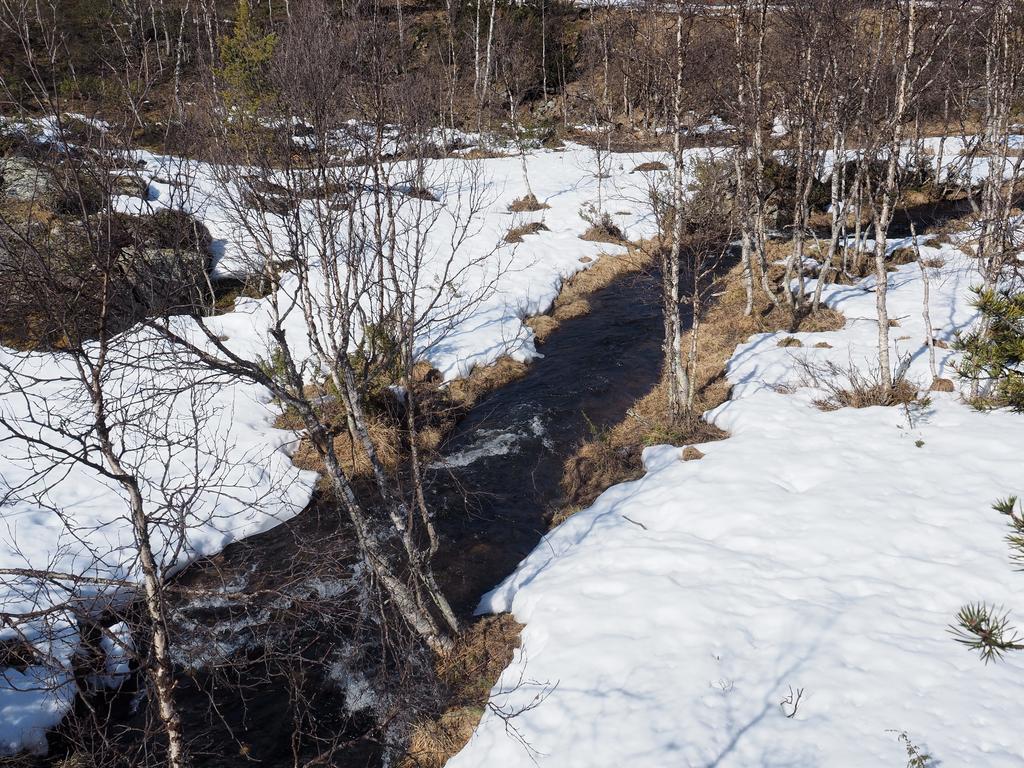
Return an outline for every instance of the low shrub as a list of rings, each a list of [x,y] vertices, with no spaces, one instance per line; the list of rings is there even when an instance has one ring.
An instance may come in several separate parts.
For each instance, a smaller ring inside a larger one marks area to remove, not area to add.
[[[540,201],[531,193],[513,201],[508,207],[508,211],[513,213],[530,212],[548,209],[550,206]]]
[[[814,401],[816,406],[822,410],[836,410],[840,408],[863,408],[877,406],[917,405],[924,406],[928,402],[919,399],[919,388],[905,377],[910,358],[906,358],[897,368],[892,377],[892,385],[884,387],[879,369],[870,367],[865,370],[852,364],[841,366],[831,361],[817,362],[802,359],[798,364],[803,376],[803,384],[824,391],[825,396]]]

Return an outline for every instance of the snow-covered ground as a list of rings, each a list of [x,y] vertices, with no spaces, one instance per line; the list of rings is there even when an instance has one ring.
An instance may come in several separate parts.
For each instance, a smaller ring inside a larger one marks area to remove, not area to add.
[[[609,491],[595,507],[563,525],[489,601],[494,609],[511,606],[525,621],[526,677],[560,682],[552,696],[516,722],[550,765],[609,765],[626,756],[639,763],[707,762],[737,734],[735,760],[771,740],[781,761],[792,763],[830,740],[853,706],[840,697],[827,658],[851,658],[845,676],[869,667],[879,645],[921,644],[921,675],[910,682],[929,699],[890,705],[897,676],[884,674],[877,693],[855,688],[865,711],[882,714],[903,707],[871,740],[851,735],[852,754],[880,754],[897,742],[886,728],[904,728],[953,761],[943,742],[958,733],[938,713],[953,720],[960,710],[935,704],[956,693],[927,687],[963,676],[986,701],[999,701],[994,681],[1003,679],[951,644],[942,631],[960,600],[981,598],[1012,603],[998,520],[986,508],[995,497],[1016,491],[1012,461],[991,459],[991,434],[1003,441],[1000,456],[1014,456],[1013,416],[973,413],[945,394],[911,427],[895,428],[904,417],[897,411],[819,413],[806,404],[811,394],[779,395],[767,385],[793,376],[791,350],[777,349],[773,339],[759,339],[737,351],[731,371],[738,397],[713,416],[735,436],[707,448],[707,459],[682,465],[671,448],[651,449],[647,479]],[[506,206],[526,192],[518,156],[481,161],[485,205],[459,255],[466,262],[487,255],[468,275],[467,293],[500,272],[495,291],[440,340],[424,335],[421,353],[450,380],[505,353],[524,361],[538,354],[524,317],[548,309],[565,278],[620,247],[578,239],[587,226],[578,214],[599,196],[593,153],[571,145],[562,151],[534,150],[527,157],[531,187],[548,210],[510,215]],[[189,458],[145,439],[146,418],[172,418],[190,429],[188,397],[155,404],[146,396],[153,374],[133,364],[153,350],[153,340],[136,328],[123,341],[123,406],[138,417],[124,432],[131,459],[144,470],[153,499],[186,480],[219,480],[195,499],[188,540],[180,550],[156,541],[164,562],[175,567],[292,516],[306,504],[314,478],[287,461],[295,436],[272,428],[276,410],[262,389],[234,381],[203,385],[204,443]],[[64,463],[29,483],[3,507],[0,568],[43,567],[114,578],[136,578],[125,501],[114,483]],[[76,691],[67,666],[79,645],[76,626],[56,616],[46,636],[30,637],[51,662],[0,677],[0,752],[45,749],[45,731],[63,717]],[[120,209],[143,213],[165,207],[184,207],[205,223],[214,238],[215,274],[226,277],[254,268],[253,255],[215,171],[202,164],[144,154],[148,199],[118,197]],[[80,418],[86,402],[60,355],[22,355],[0,348],[3,363],[39,375],[28,401],[0,387],[0,414],[23,420],[31,406],[46,419]],[[613,155],[600,188],[605,207],[632,240],[652,234],[645,174],[631,171],[651,154]],[[833,350],[803,349],[801,353],[845,362],[870,358],[873,295],[846,287],[829,291],[829,300],[852,318],[848,330],[828,336]],[[445,260],[464,187],[463,159],[437,161],[430,173],[441,211],[430,237],[432,259]],[[230,344],[269,359],[267,301],[240,299],[232,311],[207,323]],[[947,249],[949,263],[933,286],[934,321],[947,334],[971,317],[964,300],[970,273]],[[893,334],[902,350],[919,350],[914,372],[920,377],[919,279],[910,266],[894,276],[891,316],[907,316]],[[500,737],[501,723],[486,719],[479,735],[455,764],[509,764],[531,758]],[[0,476],[8,488],[21,487],[48,457],[0,442]],[[24,593],[12,588],[0,593],[0,611],[44,608],[68,597],[60,589]],[[799,715],[773,727],[778,687],[805,687]],[[548,227],[513,246],[502,242],[510,227],[539,220]],[[903,563],[904,585],[891,585],[901,547],[918,548],[919,559]],[[821,729],[796,740],[805,752],[786,752],[785,727]],[[998,724],[970,731],[979,745],[1000,739]],[[918,612],[895,622],[883,621],[903,600]],[[773,689],[768,675],[793,668]],[[891,590],[890,606],[870,590]],[[296,323],[286,329],[301,339],[305,330]],[[985,717],[979,705],[963,721]],[[521,657],[505,682],[523,671]],[[533,696],[527,686],[511,699]],[[895,668],[914,670],[899,656]],[[886,492],[900,507],[882,504]],[[860,499],[852,491],[873,488]]]
[[[179,542],[172,520],[157,528],[153,541],[164,564],[174,568],[293,516],[306,505],[315,476],[295,470],[287,456],[296,436],[272,427],[277,411],[261,387],[221,379],[188,388],[180,397],[154,402],[151,393],[169,381],[186,385],[189,372],[147,365],[159,345],[144,329],[134,329],[115,344],[117,358],[110,363],[116,406],[124,409],[119,434],[125,443],[127,460],[145,476],[148,494],[155,505],[174,493],[208,485],[192,503],[186,542]],[[524,361],[536,355],[532,332],[522,320],[551,306],[564,279],[585,268],[601,253],[622,254],[626,248],[579,239],[587,225],[578,212],[596,200],[599,188],[590,151],[577,145],[562,151],[537,150],[527,158],[533,192],[551,207],[534,213],[509,214],[506,206],[526,193],[519,157],[482,160],[485,206],[462,248],[464,260],[487,256],[467,277],[467,294],[500,273],[495,291],[441,340],[424,338],[423,353],[449,380],[507,353]],[[0,538],[0,568],[45,568],[103,578],[138,579],[124,494],[112,480],[0,434],[0,495],[18,489],[5,503]],[[50,662],[46,665],[0,670],[0,754],[23,749],[45,751],[45,732],[65,715],[76,692],[69,665],[79,643],[77,627],[63,612],[29,630],[28,638]],[[194,162],[144,155],[143,180],[149,183],[148,200],[121,196],[114,201],[122,210],[146,213],[162,207],[182,207],[192,212],[210,228],[218,258],[216,274],[238,273],[254,264],[224,188],[211,168]],[[31,397],[21,397],[12,379],[0,379],[0,416],[24,424],[32,412],[44,425],[30,430],[62,443],[61,428],[88,423],[88,399],[67,359],[59,354],[21,354],[0,347],[0,363],[27,387]],[[647,175],[631,171],[651,155],[614,155],[600,186],[606,208],[631,239],[649,236],[655,230],[647,204]],[[232,312],[207,321],[234,348],[269,359],[267,301],[240,299]],[[0,592],[0,612],[45,609],[70,597],[61,588],[35,590],[30,583],[5,580]],[[459,187],[439,186],[441,215],[431,234],[431,258],[445,259],[459,198]],[[184,434],[196,427],[195,410],[201,420],[202,442],[191,451],[151,440],[170,418]],[[502,242],[507,229],[528,220],[543,220],[548,228],[513,246]],[[457,184],[467,160],[439,161],[430,177]],[[297,323],[287,327],[289,335],[301,349],[306,330]],[[182,317],[178,330],[190,336],[190,321]],[[0,642],[14,633],[0,628]],[[80,587],[72,593],[87,598]]]
[[[462,231],[469,234],[456,253],[456,268],[469,266],[463,279],[465,295],[497,278],[497,283],[484,301],[472,305],[472,315],[441,340],[423,337],[421,353],[449,380],[466,374],[476,364],[488,364],[503,353],[524,361],[535,356],[532,331],[521,322],[525,317],[543,312],[554,302],[563,280],[586,267],[600,254],[625,254],[625,247],[581,240],[579,236],[589,226],[579,214],[598,200],[598,183],[604,208],[630,240],[652,236],[656,228],[648,200],[648,184],[652,175],[633,171],[637,165],[657,156],[651,153],[615,154],[607,162],[606,177],[598,181],[592,150],[572,144],[563,150],[534,150],[527,155],[528,176],[533,194],[550,208],[534,212],[508,213],[507,206],[527,193],[519,156],[473,161],[453,159],[434,162],[426,176],[427,185],[440,202],[415,203],[441,209],[429,232],[428,261],[443,267]],[[237,192],[225,195],[223,178],[206,164],[143,154],[147,164],[141,175],[150,184],[149,200],[121,196],[116,203],[122,210],[143,214],[166,207],[187,209],[206,225],[214,239],[214,275],[222,278],[248,274],[262,266],[253,260],[255,247],[236,213]],[[265,328],[267,303],[242,299],[225,322],[225,333],[241,344],[243,337],[263,344],[266,338],[247,327]],[[548,227],[514,245],[504,243],[505,234],[513,227],[536,221]],[[484,205],[467,228],[466,209],[469,196]],[[282,226],[269,233],[283,253],[288,242]],[[302,344],[301,318],[296,312],[292,322],[297,343]],[[283,290],[292,290],[295,282],[285,279]],[[165,183],[174,178],[187,180],[185,184]]]
[[[819,410],[799,371],[798,358],[869,368],[877,357],[873,279],[826,290],[827,302],[847,316],[846,328],[834,333],[797,333],[803,348],[777,346],[784,334],[755,335],[736,350],[728,366],[733,398],[708,415],[732,436],[701,447],[704,459],[682,462],[680,447],[658,446],[645,450],[645,477],[612,488],[549,534],[513,575],[482,600],[481,611],[511,611],[524,625],[521,648],[492,691],[492,704],[470,742],[448,765],[452,768],[552,766],[567,768],[699,766],[898,766],[909,764],[904,737],[935,760],[926,765],[1007,767],[1024,765],[1024,747],[1014,712],[1024,696],[1024,662],[1015,656],[986,666],[947,631],[962,603],[979,599],[1021,609],[1021,579],[1008,561],[1005,518],[990,508],[995,499],[1024,492],[1024,417],[1005,411],[975,412],[955,393],[933,393],[926,407]],[[968,288],[980,281],[972,260],[949,245],[922,251],[945,262],[931,273],[931,320],[937,338],[947,339],[974,320]],[[889,276],[893,346],[913,358],[909,376],[926,387],[931,379],[924,342],[921,274],[914,263]],[[940,375],[955,379],[948,350],[937,349]],[[797,711],[786,703],[800,694]],[[496,713],[522,713],[507,721]]]

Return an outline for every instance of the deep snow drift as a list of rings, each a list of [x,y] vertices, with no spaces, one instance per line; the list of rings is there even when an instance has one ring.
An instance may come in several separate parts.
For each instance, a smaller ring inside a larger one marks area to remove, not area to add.
[[[187,394],[155,402],[150,393],[168,382],[184,385],[191,374],[173,367],[160,371],[151,357],[161,347],[149,333],[136,328],[115,345],[119,358],[111,363],[119,407],[127,415],[122,435],[129,462],[145,476],[151,500],[157,505],[177,488],[204,487],[192,504],[185,546],[176,549],[173,522],[155,526],[154,543],[165,565],[178,566],[290,518],[306,505],[316,476],[295,470],[287,456],[296,435],[272,428],[278,410],[260,387],[221,378],[198,385]],[[498,274],[495,290],[442,339],[423,338],[422,353],[450,380],[505,353],[524,361],[536,355],[532,332],[522,320],[549,308],[565,278],[586,267],[602,253],[620,254],[625,247],[581,240],[578,236],[588,227],[579,210],[598,198],[591,150],[576,146],[563,151],[535,151],[527,158],[533,192],[551,207],[534,213],[509,214],[506,206],[526,193],[518,156],[481,161],[485,205],[459,257],[479,265],[466,273],[463,288],[469,295]],[[137,579],[126,500],[115,483],[42,450],[4,439],[0,453],[0,494],[19,489],[3,508],[4,531],[0,534],[0,568],[44,568],[105,578]],[[67,613],[58,613],[29,630],[27,637],[51,663],[3,671],[0,680],[0,754],[24,749],[45,751],[45,730],[57,724],[69,708],[76,691],[69,664],[79,645],[78,627]],[[215,275],[235,274],[255,267],[231,203],[211,168],[201,163],[143,154],[142,178],[149,184],[148,199],[116,197],[118,209],[144,214],[163,207],[185,208],[205,223],[214,238]],[[61,427],[89,424],[88,400],[66,358],[59,354],[23,354],[0,348],[3,364],[17,371],[10,380],[0,379],[0,415],[23,424],[32,412],[43,424],[29,429],[61,444]],[[651,155],[614,155],[599,183],[606,208],[631,239],[652,235],[654,226],[647,208],[647,175],[631,171]],[[240,298],[234,311],[207,321],[235,349],[269,359],[267,301]],[[444,260],[460,200],[459,169],[470,161],[451,159],[435,164],[433,177],[455,185],[438,187],[439,203],[423,202],[441,209],[429,237],[431,257]],[[11,612],[47,608],[69,598],[62,588],[36,589],[34,583],[9,581],[0,595],[0,610]],[[200,441],[191,451],[152,442],[168,418],[185,434],[197,427],[201,420]],[[509,228],[527,220],[543,220],[547,228],[514,246],[502,241]],[[306,330],[296,321],[287,330],[300,350]],[[196,338],[188,319],[180,318],[179,331]],[[28,388],[29,398],[17,393],[16,380]],[[10,629],[0,629],[0,641],[14,636]]]
[[[492,691],[492,708],[450,768],[553,766],[568,768],[699,766],[899,766],[908,760],[901,734],[941,765],[1021,766],[1024,750],[1014,712],[1024,696],[1024,663],[1015,657],[986,666],[947,631],[961,603],[978,599],[1020,608],[1021,579],[1008,560],[1005,520],[990,507],[995,499],[1024,491],[1024,416],[1004,411],[981,413],[962,403],[958,394],[932,394],[930,405],[915,412],[893,407],[821,412],[811,402],[822,394],[803,385],[795,357],[868,368],[877,357],[873,279],[826,290],[827,302],[848,318],[841,332],[796,334],[804,348],[777,347],[784,334],[759,334],[737,349],[727,369],[734,397],[708,415],[732,437],[700,447],[706,458],[683,463],[678,447],[658,446],[645,451],[646,477],[611,489],[548,535],[512,576],[482,600],[481,611],[511,611],[525,626],[521,648]],[[949,245],[921,250],[945,263],[931,272],[931,319],[936,338],[947,339],[974,320],[968,287],[980,281],[973,261]],[[913,357],[909,377],[927,386],[931,376],[926,356],[920,268],[912,263],[889,275],[893,347]],[[940,375],[953,378],[949,351],[938,348]],[[796,714],[782,701],[802,690]],[[522,711],[508,722],[497,715]]]

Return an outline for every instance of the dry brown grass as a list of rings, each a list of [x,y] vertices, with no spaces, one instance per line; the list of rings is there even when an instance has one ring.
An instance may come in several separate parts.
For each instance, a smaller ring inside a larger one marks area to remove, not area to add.
[[[570,319],[583,316],[589,313],[591,308],[590,302],[584,298],[579,297],[569,300],[565,300],[558,302],[554,310],[553,317],[558,322]]]
[[[666,425],[667,402],[665,385],[659,385],[649,394],[637,402],[624,420],[610,429],[594,435],[582,444],[564,464],[562,479],[563,505],[553,513],[550,522],[553,527],[577,511],[588,506],[611,485],[638,478],[642,473],[641,453],[644,447],[661,443],[702,443],[722,439],[728,434],[703,420],[696,419],[690,424],[675,428]]]
[[[551,524],[556,525],[581,508],[587,506],[610,485],[638,478],[642,473],[641,455],[643,447],[657,443],[696,444],[727,438],[727,433],[700,419],[674,429],[666,424],[667,404],[666,388],[663,381],[649,394],[637,402],[623,421],[582,444],[575,454],[566,461],[563,471],[563,506],[552,514]],[[695,376],[695,412],[702,413],[728,400],[731,388],[725,376],[725,365],[737,346],[755,333],[783,331],[825,332],[842,328],[846,318],[832,309],[822,309],[816,314],[794,320],[788,313],[774,309],[758,291],[754,311],[749,317],[743,314],[746,301],[741,265],[737,265],[720,279],[714,290],[719,296],[705,317],[700,329],[700,355]],[[684,340],[683,348],[688,348],[688,340]]]
[[[905,265],[917,262],[917,253],[915,249],[911,247],[905,247],[893,250],[886,258],[886,263],[894,265]]]
[[[538,315],[532,317],[526,318],[524,322],[534,333],[535,339],[537,343],[542,343],[555,331],[559,328],[560,323],[550,315]]]
[[[0,196],[0,215],[8,227],[19,228],[30,223],[34,223],[48,227],[56,220],[56,214],[44,205],[41,200],[31,201],[26,201]]]
[[[522,243],[524,236],[534,234],[540,231],[545,231],[549,228],[542,222],[526,222],[508,230],[504,238],[506,243]]]
[[[792,336],[787,336],[777,342],[777,346],[785,348],[796,347],[803,347],[803,343],[798,339]]]
[[[902,191],[900,198],[901,204],[910,207],[924,205],[934,202],[935,196],[930,190],[924,189],[907,189]]]
[[[644,172],[667,171],[668,167],[665,163],[658,161],[648,161],[637,165],[632,172]]]
[[[508,211],[514,213],[539,211],[551,207],[547,204],[540,201],[531,193],[513,201],[508,207]]]
[[[398,468],[402,459],[401,447],[403,430],[392,420],[376,413],[367,416],[367,427],[377,455],[387,470],[393,471]],[[351,478],[363,478],[371,476],[372,470],[368,455],[362,446],[350,439],[348,432],[334,437],[335,451],[345,473]],[[325,469],[321,457],[308,440],[302,439],[292,456],[292,463],[301,469],[313,471],[323,474]],[[282,429],[302,429],[294,414],[285,411],[275,422],[275,427]],[[332,422],[343,423],[343,408],[338,404],[337,409],[339,413],[330,417]]]
[[[467,408],[470,407],[485,395],[523,376],[528,369],[527,365],[508,356],[502,356],[494,363],[488,366],[478,366],[473,368],[468,377],[451,382],[448,388],[455,402]]]
[[[579,298],[584,298],[610,285],[614,280],[623,275],[639,272],[651,264],[653,258],[650,243],[645,243],[638,247],[631,248],[627,254],[611,256],[607,255],[601,256],[592,266],[573,275],[563,285],[556,303],[570,303]]]
[[[509,613],[481,618],[465,628],[449,651],[437,659],[436,671],[447,692],[444,710],[435,718],[414,725],[407,753],[400,765],[404,768],[440,768],[467,743],[482,715],[492,687],[503,670],[511,661],[514,651],[518,646],[522,628]]]
[[[972,212],[968,212],[961,216],[947,219],[939,225],[927,228],[926,233],[938,235],[936,239],[932,240],[930,244],[938,244],[949,243],[953,241],[952,234],[962,234],[971,230],[978,221],[978,215]],[[958,239],[966,248],[971,245],[970,240],[964,242]]]
[[[621,231],[614,225],[591,225],[584,233],[580,235],[580,239],[593,242],[599,242],[622,245],[628,245],[628,242]]]
[[[440,373],[425,361],[414,365],[411,385],[417,405],[417,445],[425,460],[438,448],[447,434],[466,410],[466,406],[455,401],[443,383]],[[385,390],[370,395],[365,403],[368,430],[376,453],[387,471],[398,471],[407,458],[408,438],[407,427],[397,405]],[[361,444],[352,440],[346,428],[346,408],[339,397],[319,397],[331,393],[327,388],[310,386],[307,390],[308,396],[319,401],[318,409],[320,417],[335,429],[334,448],[343,469],[352,480],[371,478],[372,468],[367,453]],[[302,439],[291,458],[298,468],[324,473],[321,457],[307,439]],[[302,432],[305,426],[295,410],[287,409],[275,419],[275,427]]]
[[[815,406],[824,411],[837,410],[841,408],[864,408],[878,406],[885,407],[920,404],[918,386],[905,378],[901,370],[896,372],[890,387],[884,387],[878,370],[872,369],[865,371],[852,364],[845,367],[831,361],[817,362],[805,359],[797,362],[805,385],[824,391],[825,396],[814,401]]]

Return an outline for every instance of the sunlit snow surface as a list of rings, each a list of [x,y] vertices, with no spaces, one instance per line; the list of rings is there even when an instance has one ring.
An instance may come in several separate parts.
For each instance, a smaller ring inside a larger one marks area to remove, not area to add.
[[[737,349],[727,368],[734,396],[709,416],[732,437],[700,447],[706,458],[683,463],[678,447],[658,446],[646,450],[644,478],[613,487],[546,537],[510,578],[482,600],[482,611],[510,611],[523,623],[522,646],[492,692],[492,705],[468,746],[447,764],[452,768],[555,766],[562,768],[702,766],[891,766],[907,764],[901,732],[939,765],[998,768],[1024,765],[1024,747],[1015,713],[1024,696],[1024,662],[1014,657],[986,666],[947,631],[961,603],[983,599],[1024,612],[1023,577],[1008,562],[1005,518],[990,508],[995,499],[1024,491],[1024,417],[1004,411],[975,412],[954,394],[932,394],[931,405],[915,415],[895,407],[823,412],[811,404],[821,393],[803,387],[794,362],[800,357],[868,367],[877,359],[873,279],[857,285],[828,287],[825,299],[848,319],[839,333],[796,333],[804,348],[778,348],[782,334],[758,334]],[[974,320],[968,287],[980,281],[974,263],[950,246],[921,249],[946,263],[931,274],[931,321],[943,340]],[[928,386],[920,269],[912,263],[889,275],[893,347],[914,356],[909,377]],[[948,350],[937,349],[941,375],[954,378]],[[802,688],[802,697],[794,717],[779,703]],[[506,722],[497,712],[522,714]]]

